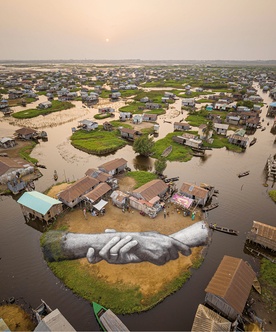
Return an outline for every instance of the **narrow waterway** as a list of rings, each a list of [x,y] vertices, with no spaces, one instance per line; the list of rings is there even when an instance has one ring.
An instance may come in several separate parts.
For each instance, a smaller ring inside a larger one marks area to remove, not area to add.
[[[220,206],[208,213],[208,221],[239,230],[239,236],[235,237],[218,232],[214,233],[203,264],[198,270],[194,271],[191,279],[177,292],[148,312],[120,317],[131,331],[190,331],[198,304],[204,301],[206,287],[224,255],[228,255],[244,259],[250,262],[255,270],[258,266],[258,261],[244,252],[244,242],[253,220],[276,226],[276,205],[269,197],[267,191],[272,189],[272,182],[268,182],[269,187],[264,187],[265,177],[264,169],[268,155],[276,153],[276,146],[273,142],[275,137],[269,132],[273,120],[266,117],[266,104],[260,117],[265,119],[264,123],[268,128],[264,131],[259,130],[254,134],[258,142],[241,154],[230,152],[225,149],[208,151],[204,159],[195,157],[187,163],[172,162],[168,163],[165,173],[170,177],[179,175],[178,187],[183,181],[198,184],[203,182],[213,185],[219,190],[217,200]],[[90,303],[76,296],[55,277],[44,262],[39,243],[41,231],[26,224],[19,205],[17,203],[18,197],[0,196],[0,259],[0,298],[21,297],[34,308],[44,299],[53,308],[58,308],[77,331],[99,330]],[[53,172],[57,170],[60,182],[66,179],[72,181],[83,177],[87,169],[117,157],[122,157],[128,160],[128,166],[133,170],[152,170],[154,161],[149,158],[140,158],[135,155],[130,145],[112,155],[101,157],[92,156],[73,148],[70,143],[71,128],[77,125],[75,120],[57,127],[46,128],[49,140],[38,145],[32,155],[42,164],[47,165],[47,169],[42,169],[43,177],[36,181],[36,190],[44,191],[54,183]],[[161,118],[159,139],[172,130],[172,124],[165,123]],[[18,128],[0,123],[1,136]],[[250,175],[239,179],[237,174],[250,169]],[[268,95],[258,91],[268,105],[271,101]],[[171,122],[178,121],[184,116],[180,114]]]

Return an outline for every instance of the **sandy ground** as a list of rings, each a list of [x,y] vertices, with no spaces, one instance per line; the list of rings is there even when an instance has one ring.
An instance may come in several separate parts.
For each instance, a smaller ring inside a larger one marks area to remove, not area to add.
[[[173,205],[166,205],[170,215],[165,218],[162,212],[154,219],[140,215],[138,211],[134,210],[124,213],[121,209],[114,207],[110,201],[106,208],[106,214],[103,216],[94,217],[87,213],[86,219],[81,209],[76,209],[69,213],[67,213],[61,218],[61,222],[66,224],[70,232],[83,233],[101,233],[108,229],[114,229],[117,231],[135,232],[146,231],[157,231],[163,234],[168,235],[176,232],[192,224],[197,221],[201,220],[200,213],[198,212],[194,221],[189,217],[185,217],[177,212]],[[103,261],[91,266],[86,259],[80,259],[81,263],[90,269],[93,274],[96,270],[99,277],[103,278],[111,284],[120,282],[127,285],[138,285],[141,291],[145,296],[157,292],[166,284],[173,280],[175,277],[188,270],[192,263],[201,253],[202,247],[192,249],[192,255],[187,257],[181,255],[177,260],[171,261],[162,266],[158,266],[146,262],[134,264],[114,265]],[[129,177],[119,177],[119,186],[121,190],[129,190],[133,187],[135,183],[133,179]],[[56,198],[56,194],[67,186],[67,184],[62,184],[52,188],[47,194],[52,197]]]

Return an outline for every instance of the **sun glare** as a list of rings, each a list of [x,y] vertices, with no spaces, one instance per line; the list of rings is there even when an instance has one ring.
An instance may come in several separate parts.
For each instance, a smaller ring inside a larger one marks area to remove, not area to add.
[[[109,42],[109,38],[107,38],[104,40],[108,43]]]

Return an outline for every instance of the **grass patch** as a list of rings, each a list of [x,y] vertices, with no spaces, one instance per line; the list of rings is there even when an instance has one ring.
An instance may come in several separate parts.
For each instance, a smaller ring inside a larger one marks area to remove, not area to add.
[[[179,161],[184,162],[189,161],[192,157],[191,153],[190,155],[191,150],[190,148],[183,145],[177,143],[172,140],[173,135],[174,136],[180,136],[184,133],[182,132],[175,132],[167,134],[164,138],[157,141],[155,143],[153,150],[153,156],[151,157],[159,159],[166,148],[171,145],[173,147],[172,151],[166,159],[166,160],[173,161]]]
[[[271,199],[276,203],[276,190],[270,190],[268,193]]]
[[[34,164],[38,162],[38,160],[34,158],[30,157],[30,155],[32,151],[36,145],[36,143],[32,141],[30,144],[25,146],[20,149],[19,153],[20,157]]]
[[[262,298],[266,305],[268,306],[269,310],[275,312],[276,310],[276,304],[275,300],[276,294],[276,264],[271,262],[264,258],[261,261],[260,276],[260,280],[262,287]]]
[[[135,181],[136,182],[135,189],[138,188],[148,182],[158,178],[156,174],[155,173],[151,173],[146,171],[132,171],[127,173],[128,176],[133,178]]]
[[[110,131],[105,131],[98,129],[93,131],[89,132],[83,130],[79,130],[74,133],[71,137],[71,144],[76,148],[91,154],[102,155],[114,152],[123,147],[128,143],[121,138],[118,130]]]
[[[75,107],[72,103],[68,102],[62,102],[55,100],[53,100],[52,103],[52,107],[47,109],[30,109],[14,113],[12,115],[14,118],[23,119],[31,118],[36,117],[40,115],[46,115],[51,113],[60,111],[68,109]]]
[[[108,118],[110,117],[113,117],[113,114],[109,113],[104,113],[106,114],[98,114],[94,115],[95,120],[96,119],[100,119],[98,120]]]

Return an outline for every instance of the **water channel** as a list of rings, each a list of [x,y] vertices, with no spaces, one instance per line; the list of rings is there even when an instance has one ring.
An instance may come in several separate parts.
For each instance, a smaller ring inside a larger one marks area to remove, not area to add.
[[[174,162],[168,163],[165,173],[170,177],[179,175],[178,187],[183,181],[198,184],[203,182],[213,185],[219,190],[218,201],[220,206],[208,213],[208,221],[239,230],[239,236],[235,237],[217,232],[213,233],[211,244],[208,248],[204,262],[198,270],[194,271],[191,279],[177,292],[148,312],[130,315],[119,316],[131,331],[190,331],[198,304],[203,303],[205,295],[204,291],[224,255],[229,255],[247,260],[254,269],[258,269],[258,260],[244,252],[244,242],[253,220],[276,226],[276,205],[269,197],[267,191],[272,189],[272,182],[268,182],[269,187],[264,187],[265,177],[264,169],[268,156],[276,153],[274,138],[270,131],[273,120],[266,117],[266,104],[261,115],[267,128],[264,132],[258,129],[254,135],[257,139],[257,143],[247,149],[245,153],[235,153],[222,149],[208,151],[205,159],[195,157],[187,163]],[[48,268],[43,258],[39,243],[41,231],[26,224],[19,205],[16,200],[20,197],[0,196],[0,299],[6,299],[10,297],[22,298],[33,307],[37,306],[42,298],[53,308],[58,308],[77,331],[97,331],[99,327],[94,317],[90,303],[76,296],[59,281]],[[81,178],[87,169],[117,157],[122,157],[128,160],[128,166],[133,170],[152,170],[154,160],[139,158],[135,155],[131,146],[127,146],[114,154],[103,157],[96,157],[74,149],[70,144],[71,128],[77,125],[76,120],[57,127],[44,128],[48,132],[49,141],[40,143],[34,150],[32,156],[38,159],[41,164],[47,165],[47,169],[42,169],[43,177],[36,181],[36,190],[43,192],[54,183],[53,172],[57,170],[60,182],[66,179],[72,181]],[[160,139],[172,130],[172,124],[165,123],[160,119]],[[10,125],[1,123],[1,137],[18,129]],[[259,90],[258,93],[264,98],[264,102],[268,104],[272,101],[268,95]],[[250,175],[239,179],[237,174],[250,169]],[[171,122],[175,122],[184,117],[181,114]]]

